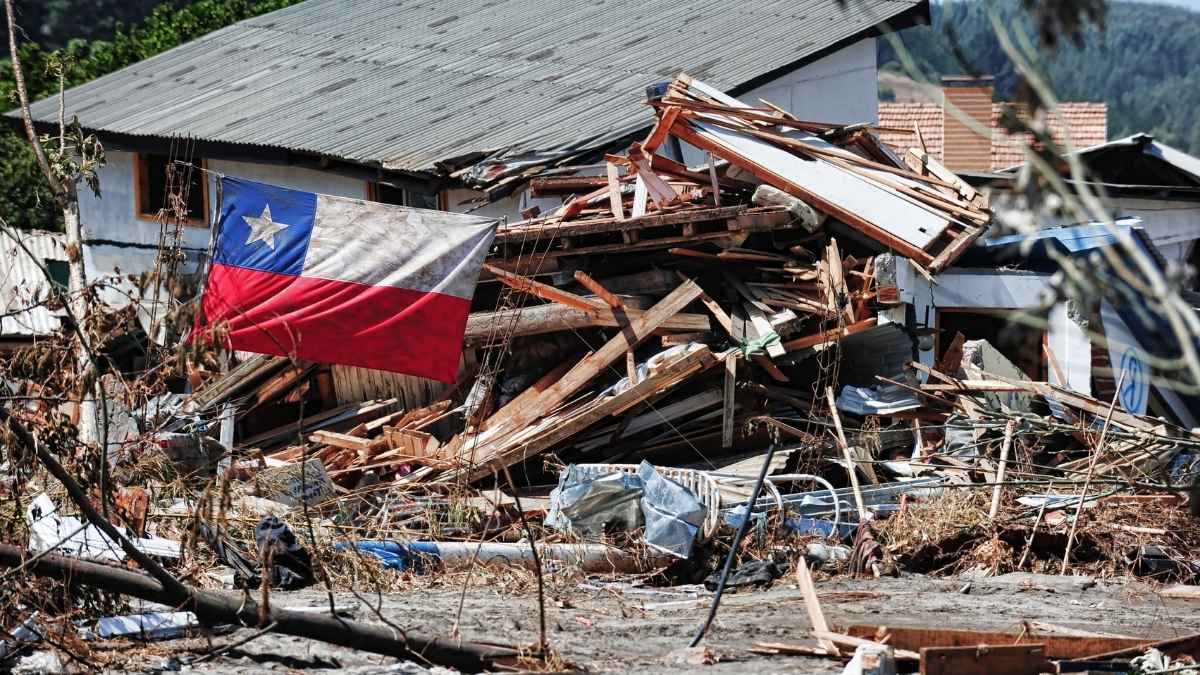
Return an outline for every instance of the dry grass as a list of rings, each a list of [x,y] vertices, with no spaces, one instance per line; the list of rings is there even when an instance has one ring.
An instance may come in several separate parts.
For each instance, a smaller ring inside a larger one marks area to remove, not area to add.
[[[907,502],[904,509],[878,524],[877,529],[889,550],[895,557],[923,546],[934,545],[950,539],[964,531],[978,527],[987,522],[987,513],[990,503],[990,491],[974,489],[944,489],[940,495],[929,499]]]

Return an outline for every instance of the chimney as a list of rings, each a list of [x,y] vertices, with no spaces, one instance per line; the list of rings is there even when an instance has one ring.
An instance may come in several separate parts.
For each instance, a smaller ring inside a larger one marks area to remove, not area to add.
[[[943,164],[951,170],[991,170],[991,129],[993,77],[944,76],[942,80],[944,125],[943,152]],[[968,117],[988,131],[987,135],[980,134],[951,112],[951,108]]]

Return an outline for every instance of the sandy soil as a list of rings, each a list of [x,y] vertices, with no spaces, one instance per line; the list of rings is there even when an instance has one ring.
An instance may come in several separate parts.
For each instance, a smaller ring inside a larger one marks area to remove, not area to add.
[[[814,657],[757,656],[746,649],[758,641],[812,644],[801,594],[789,580],[780,580],[771,590],[728,593],[705,643],[721,660],[712,666],[681,662],[672,652],[686,646],[708,609],[711,595],[700,586],[649,589],[618,582],[586,581],[557,589],[547,602],[549,638],[567,661],[593,672],[656,673],[710,672],[715,673],[840,673],[838,662]],[[1022,620],[1035,619],[1073,628],[1163,639],[1200,631],[1200,612],[1186,601],[1161,599],[1147,585],[1027,574],[1016,574],[972,581],[911,576],[898,579],[817,581],[826,616],[833,625],[868,624],[1019,630]],[[266,635],[206,663],[183,667],[183,672],[277,673],[298,670],[342,670],[360,673],[431,672],[413,664],[286,636]],[[469,589],[461,628],[464,638],[528,644],[537,638],[536,594],[502,595],[491,587]],[[407,629],[431,635],[448,635],[456,614],[458,589],[439,588],[383,596],[382,613]],[[173,667],[169,657],[189,658],[209,649],[204,638],[160,642],[145,649],[132,667],[144,672]],[[290,606],[321,606],[327,604],[322,591],[276,593],[273,601]],[[372,610],[352,595],[340,595],[336,601],[360,620],[372,620]],[[251,633],[246,629],[213,638],[212,645],[227,644]]]

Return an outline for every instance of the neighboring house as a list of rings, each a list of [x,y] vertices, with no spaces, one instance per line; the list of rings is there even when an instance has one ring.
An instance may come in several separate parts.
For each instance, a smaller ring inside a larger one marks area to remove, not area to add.
[[[881,140],[900,150],[923,147],[926,151],[953,171],[991,171],[1005,169],[1024,162],[1024,148],[1032,142],[1028,133],[1009,134],[1000,121],[1007,107],[1021,118],[1029,114],[1020,105],[993,101],[992,78],[943,77],[942,102],[883,102],[879,104],[878,118]],[[1089,147],[1107,141],[1107,103],[1065,102],[1048,118],[1051,136],[1060,146],[1068,138],[1073,149]],[[984,136],[948,111],[948,106],[955,107],[989,132]]]
[[[1200,159],[1156,141],[1151,135],[1137,134],[1086,148],[1076,154],[1088,172],[1088,184],[1097,192],[1115,217],[1137,217],[1154,246],[1166,262],[1182,267],[1190,266],[1192,275],[1191,290],[1200,290],[1200,279],[1195,276],[1196,269],[1200,267],[1200,248],[1196,244],[1200,237]],[[1060,170],[1070,183],[1068,170],[1064,163]]]
[[[1128,412],[1170,417],[1189,427],[1200,425],[1200,399],[1171,387],[1178,374],[1159,370],[1155,364],[1169,363],[1180,357],[1179,337],[1138,287],[1115,270],[1137,270],[1132,251],[1160,269],[1164,262],[1137,218],[1121,218],[1112,227],[1099,223],[1044,228],[1033,235],[1013,234],[982,239],[958,261],[957,266],[940,274],[935,285],[919,274],[902,258],[896,258],[895,277],[899,298],[910,307],[898,311],[893,320],[905,323],[913,333],[928,336],[918,342],[918,359],[930,367],[945,356],[958,332],[968,340],[987,340],[1027,378],[1046,381],[1105,400],[1112,399],[1122,372],[1126,374],[1117,399]],[[1057,293],[1060,259],[1066,257],[1097,276],[1105,292],[1086,292],[1065,299]],[[1112,267],[1089,260],[1105,248],[1122,259],[1122,266]],[[1125,239],[1125,247],[1116,247],[1117,238]],[[1189,337],[1199,348],[1200,341]]]
[[[192,270],[207,248],[217,200],[215,176],[228,174],[316,192],[429,208],[467,210],[489,200],[476,212],[515,219],[529,206],[553,207],[562,200],[532,200],[523,186],[541,168],[586,164],[639,138],[653,121],[645,102],[645,88],[684,71],[752,101],[761,96],[803,118],[835,122],[875,122],[877,101],[875,33],[883,22],[896,29],[928,20],[928,0],[776,1],[734,5],[684,0],[614,0],[593,3],[473,0],[457,3],[400,3],[389,0],[312,0],[233,25],[66,92],[66,111],[103,140],[109,163],[100,173],[103,198],[79,191],[88,278],[153,270],[161,229],[154,216],[165,203],[166,164],[185,159],[207,170],[192,175],[188,203],[191,218],[180,240]],[[38,124],[45,126],[57,118],[57,101],[44,100],[32,107]]]
[[[14,230],[21,238],[19,243],[6,236],[0,235],[0,255],[6,263],[0,266],[0,350],[12,349],[28,343],[34,339],[55,332],[60,326],[64,313],[50,302],[55,285],[65,290],[68,284],[67,254],[63,234],[51,232]]]
[[[1161,143],[1148,134],[1135,135],[1079,149],[1074,154],[1087,174],[1084,184],[1096,195],[1114,218],[1137,218],[1143,231],[1165,264],[1176,266],[1191,275],[1190,287],[1192,291],[1200,290],[1200,248],[1196,245],[1200,237],[1200,159]],[[996,172],[960,172],[964,179],[978,187],[984,187],[992,193],[993,198],[1012,189],[1012,183],[1021,165]],[[1065,157],[1057,168],[1066,185],[1077,186]],[[1050,225],[1070,224],[1065,220],[1046,222]]]

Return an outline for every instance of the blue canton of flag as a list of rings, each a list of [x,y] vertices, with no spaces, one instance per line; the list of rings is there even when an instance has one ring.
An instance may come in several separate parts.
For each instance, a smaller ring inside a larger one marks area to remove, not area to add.
[[[239,179],[223,179],[219,238],[215,253],[215,262],[249,269],[288,275],[299,275],[302,271],[314,223],[317,200],[316,194]]]

